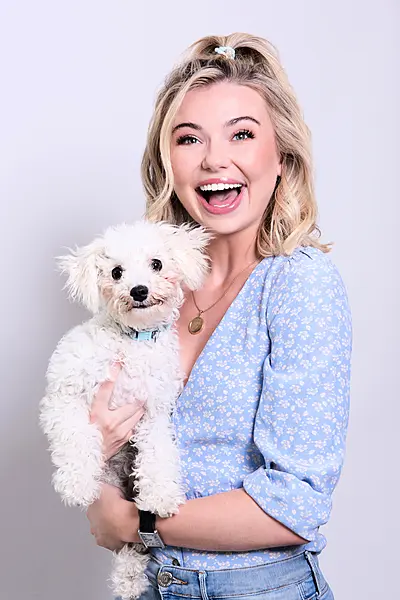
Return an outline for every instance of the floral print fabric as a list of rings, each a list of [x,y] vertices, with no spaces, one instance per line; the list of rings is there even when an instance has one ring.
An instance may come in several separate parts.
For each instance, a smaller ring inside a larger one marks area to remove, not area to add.
[[[340,274],[328,255],[313,247],[300,247],[290,256],[267,257],[256,266],[211,336],[194,366],[187,383],[179,398],[173,417],[187,498],[192,499],[242,487],[265,512],[308,541],[305,545],[244,552],[207,552],[169,547],[152,551],[159,560],[175,557],[183,567],[217,569],[266,563],[307,550],[319,553],[327,543],[319,528],[329,519],[332,493],[338,481],[343,462],[349,412],[350,368],[352,341],[352,325],[347,295]]]

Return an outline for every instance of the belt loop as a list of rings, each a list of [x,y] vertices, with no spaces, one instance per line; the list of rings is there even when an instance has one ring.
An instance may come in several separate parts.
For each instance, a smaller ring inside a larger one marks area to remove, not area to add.
[[[320,579],[320,575],[319,571],[318,564],[314,556],[314,554],[309,551],[305,551],[305,557],[309,565],[312,572],[313,577],[317,592],[318,597],[320,597],[322,589],[322,583]]]
[[[199,575],[200,591],[202,600],[209,600],[208,597],[206,587],[206,572],[204,571],[199,571]]]

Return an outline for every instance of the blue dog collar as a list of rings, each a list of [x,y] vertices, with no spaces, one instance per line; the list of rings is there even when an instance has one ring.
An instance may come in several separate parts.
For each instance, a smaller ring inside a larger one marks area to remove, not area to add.
[[[143,330],[139,331],[129,327],[128,331],[124,330],[124,333],[133,340],[144,341],[151,341],[154,340],[155,342],[159,335],[162,331],[166,331],[170,329],[171,325],[165,325],[158,328],[149,330]]]

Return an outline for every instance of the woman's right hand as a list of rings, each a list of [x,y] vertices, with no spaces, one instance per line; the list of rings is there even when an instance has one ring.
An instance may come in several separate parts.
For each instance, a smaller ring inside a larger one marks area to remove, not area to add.
[[[122,367],[118,363],[112,365],[110,369],[110,378],[100,385],[91,407],[90,418],[90,423],[96,423],[102,434],[103,440],[102,452],[105,460],[109,460],[113,456],[128,442],[137,424],[145,412],[143,406],[138,400],[115,409],[110,409],[109,404],[117,377]]]

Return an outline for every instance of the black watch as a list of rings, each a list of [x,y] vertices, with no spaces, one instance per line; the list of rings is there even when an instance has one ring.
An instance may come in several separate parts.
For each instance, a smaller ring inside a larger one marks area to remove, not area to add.
[[[153,547],[158,548],[164,548],[165,546],[155,527],[156,521],[156,515],[148,511],[139,510],[139,526],[138,533],[143,545],[147,548]]]

